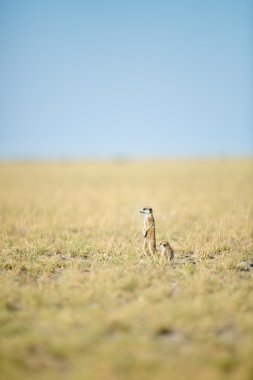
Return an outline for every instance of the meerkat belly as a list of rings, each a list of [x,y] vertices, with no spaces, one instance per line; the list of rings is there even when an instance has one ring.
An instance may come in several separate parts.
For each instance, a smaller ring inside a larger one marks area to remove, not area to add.
[[[147,233],[147,238],[150,240],[155,240],[155,229],[153,226],[152,229],[151,227]]]

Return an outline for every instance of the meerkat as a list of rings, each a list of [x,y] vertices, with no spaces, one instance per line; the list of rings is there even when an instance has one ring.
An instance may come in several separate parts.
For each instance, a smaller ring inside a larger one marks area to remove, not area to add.
[[[143,250],[146,255],[150,255],[148,254],[155,255],[156,253],[156,247],[155,226],[155,222],[152,208],[148,207],[144,207],[140,212],[143,214],[144,218],[143,236],[144,238]]]
[[[168,242],[167,241],[163,241],[159,243],[159,249],[162,257],[171,261],[172,260],[174,259],[174,252],[172,248]]]

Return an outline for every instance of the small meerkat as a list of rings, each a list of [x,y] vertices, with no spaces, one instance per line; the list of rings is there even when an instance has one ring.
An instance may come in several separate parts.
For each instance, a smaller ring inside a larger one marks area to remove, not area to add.
[[[143,236],[144,238],[143,250],[146,255],[150,255],[148,254],[155,255],[156,253],[156,247],[155,226],[155,222],[152,208],[148,207],[145,207],[139,212],[143,214],[144,218]]]
[[[161,253],[161,256],[166,259],[170,260],[170,261],[174,259],[174,252],[172,248],[168,242],[167,241],[163,241],[159,243],[159,249]]]

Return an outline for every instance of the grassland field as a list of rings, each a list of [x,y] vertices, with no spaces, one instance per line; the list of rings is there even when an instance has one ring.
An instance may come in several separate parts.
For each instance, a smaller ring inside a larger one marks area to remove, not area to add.
[[[253,159],[212,159],[206,160],[179,160],[148,162],[24,163],[0,163],[0,223],[0,376],[2,380],[129,380],[217,380],[222,379],[253,380],[253,271],[250,266],[253,259],[252,229],[253,171]],[[172,265],[154,258],[145,257],[142,252],[142,218],[138,210],[145,205],[153,206],[158,240],[168,240],[176,252],[176,263]]]

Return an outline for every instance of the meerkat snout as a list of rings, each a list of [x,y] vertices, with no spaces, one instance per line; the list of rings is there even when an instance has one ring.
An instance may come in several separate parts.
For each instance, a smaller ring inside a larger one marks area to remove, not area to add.
[[[140,209],[140,213],[142,213],[148,216],[148,215],[152,215],[153,211],[152,208],[148,207],[144,207],[141,211]]]
[[[173,260],[174,258],[174,252],[172,248],[168,242],[167,241],[163,241],[159,243],[159,250],[162,257],[167,259],[169,260]]]

